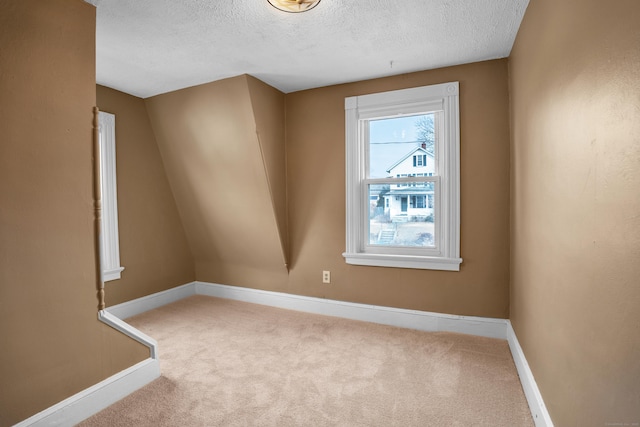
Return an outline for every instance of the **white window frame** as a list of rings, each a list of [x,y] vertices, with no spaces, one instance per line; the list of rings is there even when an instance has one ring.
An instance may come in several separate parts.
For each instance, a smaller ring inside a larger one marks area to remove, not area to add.
[[[120,264],[118,220],[117,195],[116,162],[115,115],[104,112],[99,112],[99,136],[100,158],[100,175],[102,198],[102,228],[101,251],[102,281],[105,282],[121,278],[121,272],[125,269]]]
[[[348,264],[372,266],[458,271],[462,262],[460,255],[460,143],[459,118],[459,82],[451,82],[434,85],[351,97],[345,98],[346,141],[346,250],[343,255]],[[438,242],[434,248],[384,247],[368,244],[368,186],[377,183],[388,183],[390,179],[370,179],[368,175],[368,120],[414,115],[436,111],[440,112],[436,127],[439,131],[435,142],[436,158],[436,173],[431,176],[404,178],[390,178],[398,182],[432,182],[437,190],[434,195],[435,232]]]

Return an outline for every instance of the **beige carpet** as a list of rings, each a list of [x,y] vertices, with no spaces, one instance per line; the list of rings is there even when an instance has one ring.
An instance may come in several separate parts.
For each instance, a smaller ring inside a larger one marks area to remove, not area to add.
[[[194,296],[132,318],[128,322],[158,340],[162,377],[79,425],[84,427],[97,426],[459,426],[534,426],[506,341],[451,333],[429,333],[311,314],[216,298]]]

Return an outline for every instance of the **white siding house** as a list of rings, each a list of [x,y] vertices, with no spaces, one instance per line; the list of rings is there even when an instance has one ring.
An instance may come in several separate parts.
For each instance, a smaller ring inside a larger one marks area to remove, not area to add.
[[[433,183],[416,182],[414,183],[402,183],[394,185],[390,185],[388,193],[384,194],[384,212],[393,222],[417,221],[423,221],[430,217],[433,221],[433,208],[434,198]],[[423,146],[419,146],[394,163],[387,171],[390,177],[413,177],[432,176],[435,171],[435,164],[434,157]]]

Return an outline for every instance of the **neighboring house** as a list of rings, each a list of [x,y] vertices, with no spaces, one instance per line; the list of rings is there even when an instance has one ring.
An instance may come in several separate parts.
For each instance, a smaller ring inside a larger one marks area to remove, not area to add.
[[[389,186],[389,192],[380,195],[384,197],[384,212],[393,222],[400,222],[414,220],[426,220],[433,215],[434,198],[433,183],[403,183]],[[411,151],[392,165],[387,171],[390,177],[413,177],[432,176],[435,171],[435,160],[433,154],[429,153],[423,144]]]

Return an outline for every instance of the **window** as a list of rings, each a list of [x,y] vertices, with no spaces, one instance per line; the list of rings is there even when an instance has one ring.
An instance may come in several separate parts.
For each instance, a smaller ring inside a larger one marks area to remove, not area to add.
[[[115,115],[99,111],[99,135],[100,157],[100,174],[102,198],[102,222],[101,257],[103,282],[120,279],[124,267],[120,267],[117,198],[115,143]]]
[[[417,209],[422,209],[426,207],[425,198],[426,200],[426,195],[419,195],[415,196],[411,196],[411,206]]]
[[[346,132],[346,169],[347,187],[346,250],[343,255],[347,263],[360,265],[459,271],[462,260],[459,253],[459,88],[458,81],[436,85],[345,98]],[[385,203],[373,206],[368,202],[375,197],[385,199]]]

